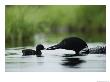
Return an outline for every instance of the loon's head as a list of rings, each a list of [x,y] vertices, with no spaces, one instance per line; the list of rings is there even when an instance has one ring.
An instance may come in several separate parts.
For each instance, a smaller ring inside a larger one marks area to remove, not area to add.
[[[43,45],[42,44],[38,44],[36,47],[36,50],[44,50],[45,49]]]

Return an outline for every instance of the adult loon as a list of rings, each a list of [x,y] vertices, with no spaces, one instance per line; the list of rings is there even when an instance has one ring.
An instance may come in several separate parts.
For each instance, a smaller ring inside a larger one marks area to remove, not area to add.
[[[23,55],[22,56],[35,55],[38,57],[41,57],[42,52],[40,51],[44,49],[44,46],[42,44],[38,44],[36,47],[36,51],[31,49],[28,49],[22,50]]]
[[[85,41],[84,41],[81,39],[77,37],[68,37],[70,38],[66,38],[59,43],[48,48],[45,50],[49,50],[60,49],[73,50],[77,53],[75,54],[79,54],[79,52],[85,48],[88,50],[85,52],[89,52],[88,46]]]

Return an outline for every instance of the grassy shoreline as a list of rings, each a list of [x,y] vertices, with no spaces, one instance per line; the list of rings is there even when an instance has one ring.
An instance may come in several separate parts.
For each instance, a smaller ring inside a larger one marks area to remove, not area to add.
[[[76,5],[64,6],[66,5],[60,6],[61,5],[57,6],[53,5],[49,6],[39,6],[19,5],[21,6],[16,5],[10,6],[6,5],[5,10],[5,39],[6,47],[8,44],[15,45],[16,45],[28,43],[34,43],[33,38],[36,34],[42,33],[45,35],[51,35],[70,34],[70,35],[74,33],[75,34],[81,35],[82,34],[84,35],[85,33],[85,37],[89,37],[86,35],[90,35],[93,34],[93,38],[92,36],[91,39],[98,39],[97,37],[102,37],[102,41],[105,41],[106,35],[106,6],[104,5],[89,5],[91,6],[85,5]],[[100,36],[100,34],[104,34],[102,35]],[[104,37],[105,35],[105,39]]]

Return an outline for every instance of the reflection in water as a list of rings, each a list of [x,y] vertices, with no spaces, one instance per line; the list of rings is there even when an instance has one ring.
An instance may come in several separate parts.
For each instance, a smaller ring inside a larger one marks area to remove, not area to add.
[[[84,56],[89,55],[85,53],[81,53],[79,54],[65,54],[61,57],[69,57],[80,56]]]
[[[65,54],[61,57],[72,57],[76,54]]]
[[[85,62],[85,61],[80,59],[80,58],[75,57],[75,58],[71,56],[76,56],[78,54],[72,54],[74,55],[70,54],[65,54],[64,58],[65,56],[64,60],[61,61],[63,61],[62,65],[72,67],[74,67],[80,64]]]
[[[12,55],[17,55],[17,53],[6,53],[5,56]]]

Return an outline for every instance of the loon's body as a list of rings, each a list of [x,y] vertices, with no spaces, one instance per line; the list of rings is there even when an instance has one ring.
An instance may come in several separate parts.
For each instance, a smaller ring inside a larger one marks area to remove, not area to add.
[[[36,46],[36,51],[31,49],[28,49],[22,50],[23,55],[21,56],[23,56],[36,55],[37,57],[41,57],[42,52],[40,51],[44,49],[44,46],[40,44]]]
[[[36,51],[31,49],[24,49],[26,50],[22,50],[23,56],[31,55],[35,55],[36,53]]]
[[[81,39],[77,37],[68,37],[70,38],[66,38],[59,43],[59,44],[52,46],[46,49],[49,50],[60,49],[73,50],[77,53],[75,54],[79,54],[80,51],[85,48],[88,48],[87,44],[86,43],[86,42]]]

